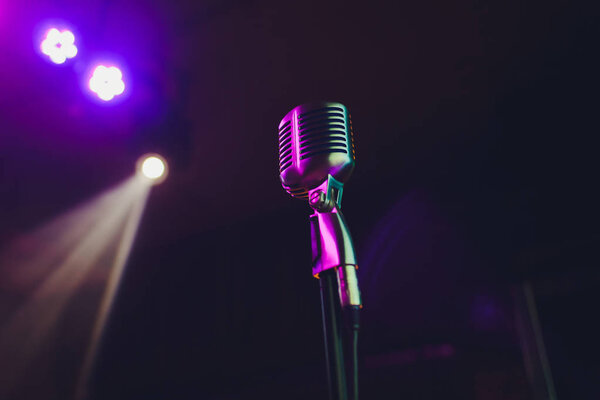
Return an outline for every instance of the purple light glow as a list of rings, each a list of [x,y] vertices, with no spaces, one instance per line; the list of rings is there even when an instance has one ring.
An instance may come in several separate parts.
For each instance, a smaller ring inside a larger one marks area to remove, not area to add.
[[[72,32],[68,30],[60,31],[56,27],[48,30],[45,37],[40,46],[41,52],[49,57],[51,61],[57,64],[62,64],[68,59],[75,57],[77,53],[77,48],[74,44],[75,38]]]
[[[114,97],[123,93],[125,89],[125,85],[122,79],[122,73],[120,69],[114,66],[106,67],[108,66],[100,65],[95,68],[89,81],[89,86],[90,90],[97,94],[99,98],[105,101],[111,101]]]

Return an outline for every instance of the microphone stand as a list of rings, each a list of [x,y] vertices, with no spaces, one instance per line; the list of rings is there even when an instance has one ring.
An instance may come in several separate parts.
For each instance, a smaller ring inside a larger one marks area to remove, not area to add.
[[[343,344],[343,325],[341,308],[337,294],[338,289],[337,280],[334,270],[325,271],[319,276],[320,282],[322,317],[327,373],[330,400],[348,400],[348,395]]]
[[[357,339],[359,324],[359,311],[362,307],[356,274],[357,264],[351,237],[340,208],[343,185],[330,175],[324,183],[309,192],[309,203],[315,212],[310,218],[311,226],[312,263],[313,275],[320,280],[321,301],[326,361],[330,400],[358,400]],[[352,371],[351,380],[347,375],[347,369]],[[349,359],[345,358],[345,354],[350,354]]]

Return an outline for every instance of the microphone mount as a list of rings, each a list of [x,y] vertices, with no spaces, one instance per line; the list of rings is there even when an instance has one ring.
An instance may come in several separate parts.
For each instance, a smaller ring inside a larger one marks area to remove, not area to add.
[[[340,302],[341,308],[352,307],[362,308],[362,306],[356,271],[358,267],[351,235],[341,211],[341,201],[343,190],[343,184],[328,174],[327,179],[319,186],[309,191],[308,195],[310,207],[316,212],[310,216],[311,230],[312,265],[313,274],[317,279],[323,271],[335,269],[337,278]]]

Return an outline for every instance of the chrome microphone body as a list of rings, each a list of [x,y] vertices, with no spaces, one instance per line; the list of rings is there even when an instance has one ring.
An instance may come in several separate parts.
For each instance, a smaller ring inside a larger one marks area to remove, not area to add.
[[[317,279],[323,271],[336,270],[340,301],[342,307],[362,307],[361,298],[356,274],[357,264],[353,243],[349,230],[340,209],[344,182],[348,180],[355,166],[355,155],[352,126],[350,115],[346,107],[340,103],[324,102],[299,105],[291,110],[282,120],[279,125],[279,165],[280,179],[285,190],[296,198],[307,199],[314,212],[311,216],[312,272]]]
[[[344,182],[348,180],[355,166],[355,157],[351,119],[346,107],[339,103],[323,102],[297,106],[288,113],[279,124],[279,167],[280,179],[285,190],[294,197],[307,200],[314,213],[310,216],[312,259],[312,271],[314,276],[319,279],[325,344],[326,362],[330,396],[331,400],[348,400],[350,393],[353,400],[358,400],[358,365],[357,342],[359,327],[359,311],[362,306],[356,271],[357,263],[351,235],[340,209]],[[350,359],[349,370],[353,372],[347,376],[346,363]]]

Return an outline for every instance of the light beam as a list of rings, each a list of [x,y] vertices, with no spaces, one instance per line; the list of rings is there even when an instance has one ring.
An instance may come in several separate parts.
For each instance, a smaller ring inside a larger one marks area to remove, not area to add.
[[[75,347],[78,338],[84,344],[91,329],[76,325],[76,332],[67,331],[60,325],[78,298],[88,296],[98,284],[106,285],[91,334],[92,339],[83,362],[85,375],[89,372],[101,333],[109,313],[143,210],[150,186],[148,182],[134,176],[82,206],[54,220],[30,234],[22,237],[0,251],[0,370],[0,398],[7,398],[19,391],[34,391],[38,398],[46,394],[43,384],[28,385],[27,381],[48,375],[62,360],[46,356],[55,352],[57,334],[61,333],[60,340],[71,339]],[[77,315],[75,320],[78,325],[85,325],[88,315]],[[86,382],[88,377],[83,375],[79,382]]]

